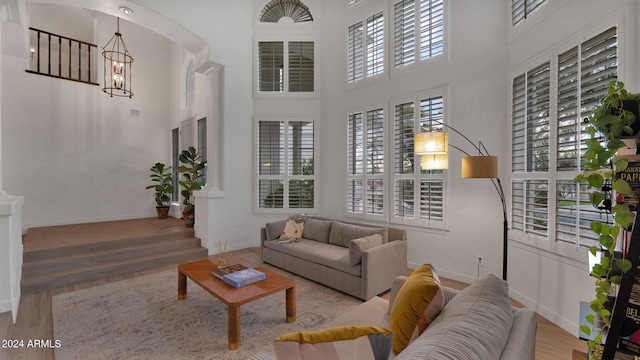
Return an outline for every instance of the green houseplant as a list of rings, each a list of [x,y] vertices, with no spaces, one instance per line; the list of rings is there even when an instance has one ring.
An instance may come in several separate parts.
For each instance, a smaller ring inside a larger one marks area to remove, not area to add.
[[[615,259],[614,254],[617,244],[617,239],[622,231],[629,228],[631,217],[628,205],[614,201],[612,191],[622,196],[632,193],[629,184],[617,174],[625,170],[628,165],[628,159],[616,157],[618,150],[626,145],[620,138],[626,135],[632,135],[635,131],[632,127],[637,117],[633,112],[626,109],[625,102],[636,100],[635,109],[637,114],[637,97],[628,93],[622,82],[614,80],[609,83],[607,95],[602,98],[589,117],[587,131],[590,137],[586,142],[587,149],[584,155],[583,173],[574,178],[576,182],[586,183],[590,189],[589,198],[591,204],[611,215],[612,222],[591,221],[590,227],[598,237],[600,246],[592,246],[589,251],[595,256],[600,252],[600,261],[593,265],[590,275],[595,278],[595,299],[591,301],[590,306],[594,314],[587,315],[586,321],[592,326],[581,326],[580,330],[589,336],[594,331],[593,340],[588,341],[589,360],[601,359],[603,348],[603,336],[611,326],[611,305],[609,301],[616,285],[620,285],[621,273],[613,271],[614,265],[623,274],[631,268],[631,261],[624,259]]]
[[[150,170],[151,172],[150,178],[153,183],[144,189],[154,189],[155,191],[154,196],[158,218],[161,219],[167,218],[169,212],[171,196],[174,190],[173,181],[173,177],[170,165],[168,168],[165,164],[157,162]]]
[[[183,150],[179,156],[179,160],[183,165],[179,166],[178,171],[184,178],[178,182],[182,188],[181,194],[183,197],[183,204],[184,206],[182,211],[186,226],[193,226],[195,214],[195,206],[193,202],[193,192],[201,189],[204,184],[201,180],[206,163],[203,159],[202,155],[198,154],[196,150],[192,145],[187,150]]]

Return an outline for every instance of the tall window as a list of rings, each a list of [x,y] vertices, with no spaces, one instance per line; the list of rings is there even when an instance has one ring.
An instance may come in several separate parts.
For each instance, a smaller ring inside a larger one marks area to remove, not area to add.
[[[284,119],[280,120],[258,120],[257,126],[257,208],[261,211],[268,209],[284,210],[291,209],[311,209],[315,207],[314,134],[314,122],[310,120],[299,120]]]
[[[393,174],[394,188],[393,221],[410,224],[435,226],[441,225],[444,220],[444,186],[443,171],[430,171],[421,169],[420,156],[414,155],[414,144],[413,140],[416,133],[428,131],[442,131],[442,124],[444,120],[444,98],[440,96],[421,98],[396,104],[394,108],[394,170]]]
[[[411,64],[440,55],[444,53],[444,9],[443,0],[404,0],[395,3],[394,10],[394,65],[397,67]]]
[[[311,41],[258,41],[257,57],[257,88],[258,92],[267,93],[282,93],[286,92],[295,93],[311,93],[315,91],[315,43]]]
[[[581,170],[581,163],[585,148],[584,141],[588,138],[582,119],[589,115],[601,97],[606,94],[609,81],[618,77],[617,27],[613,27],[574,46],[556,51],[558,55],[515,76],[512,85],[512,236],[528,237],[533,235],[542,239],[552,239],[554,244],[588,247],[597,243],[589,226],[590,222],[604,216],[590,205],[587,187],[583,184],[577,184],[572,180]],[[549,107],[552,100],[557,106]]]
[[[348,28],[347,53],[347,82],[352,82],[375,76],[384,72],[384,20],[383,13],[379,12],[363,21],[358,22],[352,25]]]
[[[347,211],[352,214],[384,216],[384,112],[382,107],[362,112],[353,113],[348,116],[348,137],[347,141],[348,151],[348,157],[347,161],[348,173]]]
[[[512,14],[512,25],[514,26],[527,18],[532,13],[540,7],[547,0],[511,0]]]
[[[188,66],[185,79],[185,109],[194,104],[195,100],[195,76],[194,63],[192,59]]]
[[[206,164],[207,158],[207,127],[206,118],[202,118],[197,121],[197,151],[202,157],[202,159],[205,163],[205,167],[202,178],[201,177],[202,182],[207,183],[206,173],[207,175],[206,167],[209,164]]]
[[[179,180],[179,175],[178,171],[179,163],[179,155],[180,151],[179,146],[179,127],[171,130],[172,148],[172,167],[173,183],[174,191],[172,195],[172,202],[179,202],[180,200],[179,195],[180,197]]]

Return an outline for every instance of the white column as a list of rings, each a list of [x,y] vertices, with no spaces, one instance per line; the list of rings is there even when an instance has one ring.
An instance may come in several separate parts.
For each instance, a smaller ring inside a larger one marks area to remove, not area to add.
[[[22,240],[22,226],[21,211],[23,203],[23,197],[8,196],[4,192],[0,192],[0,312],[4,312],[11,311],[14,324],[16,320],[21,291],[20,286],[22,272],[23,249]]]
[[[12,311],[12,319],[15,324],[21,294],[20,289],[22,270],[23,251],[22,240],[22,213],[23,197],[8,196],[2,189],[2,140],[2,95],[0,91],[0,312]],[[13,29],[20,29],[15,24],[19,23],[20,13],[17,3],[3,4],[0,8],[2,24],[0,24],[0,50],[0,69],[2,68],[2,59],[4,52],[3,44],[1,40],[5,35],[3,29],[7,22],[14,24]],[[2,76],[0,71],[0,84]]]
[[[196,213],[194,229],[195,235],[201,239],[201,245],[207,249],[210,255],[217,253],[214,236],[215,230],[213,226],[216,222],[215,216],[217,200],[225,197],[224,186],[224,141],[224,114],[223,105],[224,101],[223,66],[217,64],[210,61],[206,61],[195,69],[207,76],[209,94],[207,94],[208,101],[207,112],[207,184],[205,188],[194,193]]]

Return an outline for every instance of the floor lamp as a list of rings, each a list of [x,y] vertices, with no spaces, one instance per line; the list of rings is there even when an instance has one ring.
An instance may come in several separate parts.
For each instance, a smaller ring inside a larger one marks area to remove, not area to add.
[[[462,157],[461,166],[461,178],[490,178],[501,200],[503,213],[503,279],[507,281],[507,270],[508,224],[505,198],[503,189],[498,174],[498,158],[495,156],[490,156],[481,141],[478,146],[457,130],[446,124],[438,122],[441,125],[451,130],[461,136],[467,141],[474,146],[479,155],[473,156],[456,146],[448,144],[448,133],[443,131],[431,132],[422,132],[415,135],[414,142],[414,153],[421,155],[421,168],[425,170],[448,169],[448,146],[452,147],[467,155]]]

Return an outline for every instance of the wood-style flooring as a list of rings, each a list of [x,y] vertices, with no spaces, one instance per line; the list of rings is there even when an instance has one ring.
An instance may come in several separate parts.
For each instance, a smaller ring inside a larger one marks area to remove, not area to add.
[[[160,267],[156,269],[111,277],[56,289],[42,291],[22,296],[16,324],[12,324],[10,312],[0,314],[0,340],[22,340],[26,342],[30,340],[53,340],[53,330],[51,304],[54,295],[128,279],[174,268],[177,264]],[[536,342],[536,360],[568,360],[572,358],[572,349],[585,349],[585,343],[539,315]],[[16,359],[35,360],[45,360],[54,359],[54,353],[53,349],[26,348],[9,350],[0,348],[0,360],[12,360]],[[462,289],[468,285],[466,284],[446,279],[441,279],[444,285],[458,289]],[[240,250],[245,252],[250,250],[260,254],[260,248]]]

